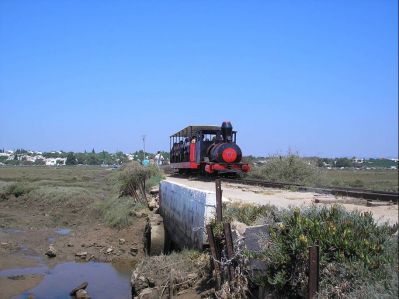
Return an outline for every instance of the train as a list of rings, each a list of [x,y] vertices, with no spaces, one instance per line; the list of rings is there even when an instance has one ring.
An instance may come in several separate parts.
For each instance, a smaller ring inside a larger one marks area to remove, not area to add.
[[[237,131],[234,131],[230,121],[224,121],[221,126],[209,125],[190,125],[170,136],[170,166],[175,173],[198,173],[204,175],[219,175],[217,174],[239,175],[250,171],[250,165],[242,162],[242,152],[236,141]]]

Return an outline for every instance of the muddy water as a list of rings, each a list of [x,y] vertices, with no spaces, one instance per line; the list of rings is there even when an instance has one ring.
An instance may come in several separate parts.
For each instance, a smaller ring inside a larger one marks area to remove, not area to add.
[[[14,290],[3,293],[8,299],[10,294],[17,295],[11,298],[24,299],[31,295],[35,298],[72,298],[68,295],[72,289],[84,282],[88,282],[87,291],[92,298],[131,298],[130,277],[132,266],[125,263],[117,264],[94,262],[61,262],[57,264],[48,264],[48,260],[45,256],[41,256],[35,251],[31,249],[23,243],[18,243],[18,250],[11,252],[9,256],[14,262],[8,263],[2,262],[3,268],[0,266],[0,285]],[[57,228],[51,232],[44,238],[49,243],[53,243],[59,237],[66,236],[71,233],[71,229],[67,228]],[[21,230],[10,228],[0,228],[0,232],[5,236],[19,235],[24,236],[25,232]],[[21,262],[16,261],[17,257]],[[0,298],[2,293],[0,289]]]
[[[87,291],[92,298],[131,298],[130,275],[130,271],[126,269],[120,268],[116,269],[112,264],[92,262],[83,263],[69,262],[56,265],[52,270],[44,266],[16,269],[8,269],[0,271],[0,277],[13,277],[16,279],[21,276],[32,274],[42,274],[44,277],[40,284],[33,288],[15,297],[17,299],[27,298],[31,294],[36,298],[48,299],[59,298],[71,298],[69,294],[71,290],[83,282],[88,281]]]

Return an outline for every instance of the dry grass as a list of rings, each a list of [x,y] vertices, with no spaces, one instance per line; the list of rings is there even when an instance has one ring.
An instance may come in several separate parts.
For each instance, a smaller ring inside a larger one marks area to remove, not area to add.
[[[344,170],[332,170],[324,170],[324,174],[322,180],[322,184],[326,186],[341,187],[356,187],[369,189],[376,190],[391,191],[398,192],[399,171],[395,170]]]

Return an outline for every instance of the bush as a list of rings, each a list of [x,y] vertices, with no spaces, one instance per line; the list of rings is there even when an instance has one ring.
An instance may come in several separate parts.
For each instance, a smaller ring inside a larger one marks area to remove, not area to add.
[[[145,191],[148,190],[153,186],[159,183],[164,177],[163,173],[156,166],[144,167],[137,162],[133,161],[123,166],[121,170],[118,174],[116,179],[119,190],[120,196],[131,196],[137,201],[143,201],[145,198]]]
[[[385,293],[397,291],[397,286],[392,285],[392,275],[395,271],[393,265],[391,271],[386,272],[396,255],[392,255],[392,246],[397,246],[391,238],[391,228],[387,225],[378,226],[370,213],[349,212],[338,206],[333,206],[329,208],[319,208],[313,207],[306,209],[301,213],[298,208],[274,213],[274,222],[269,228],[270,239],[266,240],[267,246],[261,254],[248,254],[263,260],[268,266],[266,272],[252,278],[257,284],[265,286],[277,294],[289,297],[296,296],[305,296],[307,291],[308,247],[317,243],[320,247],[320,288],[330,297],[346,297],[358,291],[366,284],[370,286],[378,284],[386,285]]]
[[[18,183],[20,182],[16,183],[13,183],[9,185],[8,185],[0,192],[0,196],[2,199],[6,199],[7,198],[11,195],[14,195],[15,197],[19,197],[28,193],[34,189],[34,188],[32,185],[24,183]]]
[[[289,183],[304,184],[317,185],[319,182],[321,173],[317,166],[309,163],[301,159],[297,155],[289,154],[291,155],[269,158],[264,166],[255,167],[249,175],[252,178],[265,180],[273,182],[280,182]]]
[[[225,222],[230,222],[234,220],[244,223],[247,225],[253,225],[263,220],[264,222],[265,217],[274,217],[278,210],[275,206],[267,205],[261,206],[250,204],[233,203],[228,205],[224,205],[223,210],[223,217]]]
[[[146,203],[145,191],[157,184],[164,178],[163,174],[156,166],[144,167],[137,162],[133,161],[123,166],[121,170],[111,175],[109,183],[115,185],[114,195],[103,201],[94,207],[99,210],[108,225],[112,227],[121,228],[130,224],[133,219],[132,215],[134,211],[144,208]]]

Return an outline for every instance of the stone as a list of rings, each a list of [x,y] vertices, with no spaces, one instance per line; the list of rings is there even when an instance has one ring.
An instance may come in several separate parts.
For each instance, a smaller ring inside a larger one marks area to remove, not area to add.
[[[51,258],[55,257],[56,255],[56,250],[52,244],[50,244],[48,249],[45,254],[46,255]]]
[[[74,247],[74,245],[70,243],[69,244],[68,242],[67,247]]]
[[[138,297],[140,299],[158,299],[160,294],[157,288],[144,288],[140,293]]]
[[[84,282],[75,288],[70,292],[70,296],[75,296],[77,291],[81,290],[82,289],[86,289],[88,285],[88,282]]]
[[[79,257],[83,259],[85,259],[87,256],[87,252],[83,251],[85,252],[81,252],[75,253],[75,256]]]
[[[89,299],[91,298],[87,292],[86,290],[82,289],[81,289],[77,291],[75,295],[75,298],[78,299]]]
[[[136,271],[133,271],[131,278],[132,297],[134,297],[142,293],[141,292],[141,291],[147,288],[150,288],[155,286],[155,282],[151,279],[149,279],[142,275],[138,275],[140,274]]]
[[[262,251],[267,245],[269,238],[268,229],[268,225],[260,225],[256,226],[250,226],[246,228],[244,236],[245,236],[244,242],[247,250],[251,252],[257,253]],[[267,270],[266,263],[258,259],[252,259],[249,264],[249,268],[252,270],[258,270],[262,271]]]
[[[113,248],[112,247],[109,247],[108,249],[107,247],[106,254],[111,254],[113,252]]]
[[[158,204],[153,198],[148,204],[148,206],[151,211],[158,208]]]
[[[136,256],[138,252],[138,248],[134,247],[131,247],[130,249],[130,253],[131,255]]]
[[[137,218],[143,218],[147,217],[147,214],[143,212],[141,212],[135,211],[134,214]]]
[[[155,186],[151,188],[149,192],[150,194],[154,195],[159,193],[159,186]]]
[[[126,240],[122,238],[119,239],[119,244],[121,245],[125,244]]]

